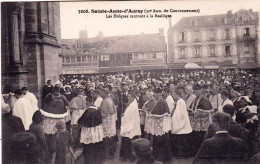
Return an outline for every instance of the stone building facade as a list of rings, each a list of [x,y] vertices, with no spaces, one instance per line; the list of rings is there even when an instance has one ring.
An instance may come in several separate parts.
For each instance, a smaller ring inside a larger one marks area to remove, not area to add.
[[[1,40],[2,48],[1,52],[2,86],[2,91],[7,84],[12,85],[14,89],[16,89],[27,86],[30,91],[36,94],[37,97],[40,101],[41,91],[42,87],[49,78],[54,81],[59,79],[60,69],[61,68],[58,55],[60,51],[60,13],[59,2],[3,2],[1,5]]]
[[[232,67],[253,68],[259,66],[259,40],[258,36],[259,30],[259,18],[258,13],[251,10],[245,10],[241,9],[235,13],[229,10],[226,14],[205,16],[185,17],[169,28],[168,35],[168,43],[169,41],[168,51],[169,63],[174,63],[176,68],[181,68],[188,63],[195,63],[204,68],[217,68],[221,67],[228,68]]]

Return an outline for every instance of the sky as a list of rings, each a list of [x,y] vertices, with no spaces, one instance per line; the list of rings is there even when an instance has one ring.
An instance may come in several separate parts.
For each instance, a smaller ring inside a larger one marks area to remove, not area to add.
[[[91,13],[92,8],[93,9],[106,10],[126,10],[124,9],[141,10],[160,10],[164,11],[166,8],[169,12],[164,13],[156,13],[158,14],[162,14],[171,15],[172,25],[179,21],[182,17],[223,14],[232,9],[232,14],[241,9],[251,9],[260,12],[260,1],[258,0],[220,0],[221,1],[213,0],[205,0],[201,1],[105,1],[75,2],[60,2],[61,31],[61,39],[74,39],[79,38],[79,30],[88,30],[88,37],[95,37],[99,31],[102,31],[104,37],[109,36],[134,35],[144,33],[144,34],[157,33],[159,32],[159,28],[163,28],[166,36],[169,25],[169,19],[163,18],[126,18],[122,19],[118,18],[107,18],[106,13]],[[200,12],[192,12],[186,13],[176,12],[171,12],[170,9],[179,10],[200,10]],[[129,13],[121,13],[121,15],[142,15],[146,15],[146,13],[139,14],[137,13],[133,14]],[[82,13],[80,15],[78,10],[88,10],[90,13]],[[151,12],[152,15],[156,14]],[[107,15],[111,15],[108,12]]]

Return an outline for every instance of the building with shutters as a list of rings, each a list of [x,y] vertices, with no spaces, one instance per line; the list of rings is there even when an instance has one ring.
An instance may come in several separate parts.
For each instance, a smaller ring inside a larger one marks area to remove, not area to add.
[[[260,67],[259,38],[259,13],[248,10],[241,9],[235,13],[229,10],[226,14],[202,16],[188,17],[184,17],[174,25],[169,27],[168,36],[168,62],[173,64],[173,68],[183,68],[186,63],[195,63],[203,68],[216,69],[220,67],[225,68],[233,68],[238,67],[246,69]]]

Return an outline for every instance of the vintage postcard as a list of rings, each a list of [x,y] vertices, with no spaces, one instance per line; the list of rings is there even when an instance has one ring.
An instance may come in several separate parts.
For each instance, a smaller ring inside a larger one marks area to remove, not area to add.
[[[214,163],[259,163],[260,135],[258,127],[260,114],[260,0],[235,0],[219,1],[215,0],[181,1],[172,1],[1,1],[1,97],[2,118],[1,143],[2,163],[112,163]]]

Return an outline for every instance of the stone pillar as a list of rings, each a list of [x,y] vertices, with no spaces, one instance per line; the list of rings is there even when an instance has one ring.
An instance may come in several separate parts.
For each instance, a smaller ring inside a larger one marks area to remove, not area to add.
[[[35,2],[27,2],[26,1],[24,10],[25,14],[25,22],[26,20],[25,29],[26,33],[38,32],[37,31],[37,3]]]
[[[20,44],[19,43],[18,19],[18,14],[21,8],[22,3],[20,3],[16,2],[18,3],[13,3],[11,9],[12,9],[11,14],[11,41],[12,49],[11,47],[12,53],[12,60],[11,58],[12,64],[16,65],[17,64],[21,64],[20,48],[19,47]]]

